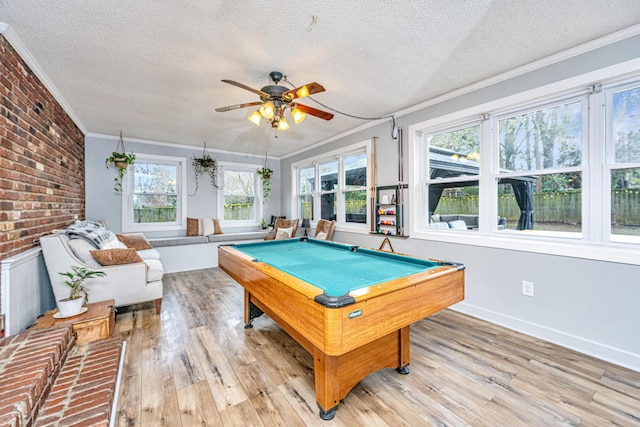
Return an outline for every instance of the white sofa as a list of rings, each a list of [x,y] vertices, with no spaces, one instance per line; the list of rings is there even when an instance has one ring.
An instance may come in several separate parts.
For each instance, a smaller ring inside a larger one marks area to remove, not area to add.
[[[65,277],[58,273],[71,271],[72,266],[84,267],[106,273],[106,276],[94,278],[86,282],[90,303],[114,298],[116,307],[151,301],[155,302],[156,313],[160,312],[163,290],[162,279],[164,272],[159,252],[154,249],[136,251],[144,261],[130,264],[107,266],[101,266],[88,251],[96,249],[83,239],[71,239],[62,231],[41,237],[40,241],[51,284],[56,301],[68,297],[69,289],[65,283]]]

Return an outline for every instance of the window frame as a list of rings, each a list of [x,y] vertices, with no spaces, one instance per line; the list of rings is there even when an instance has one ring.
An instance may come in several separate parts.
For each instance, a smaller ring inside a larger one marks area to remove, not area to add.
[[[637,60],[633,73],[629,73],[629,64],[622,64],[591,72],[500,98],[408,126],[408,152],[413,153],[409,166],[409,176],[410,198],[415,201],[409,212],[410,233],[413,238],[539,253],[640,265],[639,245],[635,243],[612,241],[606,223],[610,221],[610,188],[607,176],[609,172],[604,161],[605,149],[603,142],[605,137],[604,100],[601,88],[640,81],[640,60]],[[587,92],[588,106],[587,123],[582,124],[587,133],[583,136],[582,189],[583,193],[582,208],[583,234],[579,239],[537,234],[504,233],[491,225],[489,219],[497,214],[497,183],[495,171],[499,168],[496,130],[491,116],[517,112],[528,106],[551,103],[555,99],[577,96]],[[438,127],[442,128],[474,118],[482,117],[485,124],[481,131],[481,171],[490,171],[480,176],[479,202],[480,228],[479,233],[447,233],[442,230],[424,228],[426,204],[421,178],[422,167],[419,163],[424,133]],[[625,167],[630,165],[617,164],[616,166]]]
[[[422,192],[421,203],[417,204],[426,208],[426,213],[423,217],[420,229],[424,230],[428,229],[431,221],[429,214],[429,186],[433,184],[440,183],[447,184],[460,182],[461,184],[472,180],[478,181],[478,191],[480,196],[482,187],[480,184],[483,173],[482,167],[479,168],[477,176],[461,175],[453,177],[439,178],[430,178],[431,167],[430,144],[426,141],[430,137],[452,132],[476,126],[479,126],[480,138],[481,143],[483,131],[482,118],[476,117],[472,117],[464,120],[448,123],[421,131],[421,142],[419,146],[419,154],[415,161],[426,160],[419,164],[421,179],[419,185]],[[441,232],[474,232],[478,230],[442,229],[437,229]],[[482,152],[482,143],[479,147],[480,162],[484,156]],[[479,219],[483,217],[479,207]],[[482,200],[479,195],[479,203]]]
[[[187,189],[186,191],[187,174],[186,169],[187,159],[183,157],[165,156],[140,153],[136,153],[136,163],[151,163],[165,165],[174,165],[177,167],[176,176],[177,207],[176,218],[176,222],[164,223],[153,223],[137,224],[133,222],[134,173],[135,167],[127,168],[125,175],[126,182],[123,186],[122,199],[122,232],[148,232],[181,230],[186,228]]]
[[[260,178],[257,171],[262,167],[258,165],[229,162],[220,162],[220,178],[221,184],[217,192],[217,201],[216,206],[217,216],[220,220],[222,226],[230,228],[237,227],[256,227],[260,225],[263,217],[263,210],[264,208],[262,188]],[[255,219],[251,220],[224,220],[224,188],[225,182],[224,175],[225,171],[249,172],[253,173],[254,179],[255,211]]]
[[[369,232],[372,219],[370,215],[371,207],[371,189],[372,185],[371,176],[371,140],[366,140],[346,147],[296,162],[291,164],[291,186],[292,190],[291,206],[292,218],[300,217],[299,206],[300,196],[313,196],[313,219],[311,223],[313,228],[321,217],[321,195],[333,193],[336,201],[336,229],[346,231],[365,234]],[[344,157],[363,153],[367,159],[367,185],[362,188],[354,189],[345,189],[344,166]],[[344,196],[346,192],[360,191],[366,189],[366,213],[367,219],[366,223],[346,222]],[[321,164],[325,164],[337,160],[338,164],[338,186],[333,191],[323,191],[320,187],[320,175],[319,168]],[[299,169],[313,168],[315,172],[314,188],[310,192],[300,192]]]
[[[605,142],[605,148],[603,156],[603,174],[602,178],[603,184],[603,188],[607,190],[608,194],[603,196],[601,203],[602,209],[602,237],[603,241],[615,244],[621,244],[640,245],[640,236],[628,236],[620,234],[613,234],[611,224],[612,207],[611,202],[612,197],[611,182],[611,175],[614,170],[618,170],[632,168],[640,168],[640,161],[634,162],[616,162],[614,157],[615,151],[614,142],[612,137],[613,129],[613,95],[617,92],[640,87],[640,76],[637,77],[605,84],[600,87],[601,103],[604,107],[605,113],[604,124],[602,127],[604,132],[603,139]]]
[[[582,202],[581,215],[582,232],[566,232],[534,230],[527,230],[528,234],[552,238],[564,238],[589,241],[590,231],[590,213],[585,198],[591,191],[587,190],[594,188],[589,182],[588,154],[590,150],[590,124],[593,120],[589,113],[592,109],[593,100],[589,96],[588,90],[582,89],[577,89],[559,96],[551,96],[535,102],[524,103],[516,107],[495,112],[491,114],[491,123],[492,137],[489,142],[494,151],[494,163],[495,167],[492,171],[492,180],[496,186],[493,194],[495,194],[496,217],[498,213],[497,199],[498,181],[502,178],[509,178],[531,176],[541,177],[545,175],[551,175],[577,172],[582,176],[581,197]],[[529,113],[535,112],[539,110],[570,103],[575,101],[581,101],[582,117],[581,130],[582,134],[581,153],[581,161],[579,166],[557,166],[527,171],[500,172],[499,151],[499,121],[503,119]],[[503,234],[519,233],[515,230],[506,229],[498,231]],[[534,223],[535,221],[535,207],[534,209]]]

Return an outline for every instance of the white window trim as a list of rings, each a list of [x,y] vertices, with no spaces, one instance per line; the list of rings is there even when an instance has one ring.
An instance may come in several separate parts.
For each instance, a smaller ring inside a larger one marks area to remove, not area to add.
[[[349,232],[359,234],[369,234],[371,223],[374,219],[369,217],[371,198],[372,176],[371,172],[372,158],[372,140],[366,140],[351,145],[300,161],[291,164],[291,180],[292,196],[290,201],[292,218],[299,217],[300,213],[298,210],[298,198],[299,194],[297,170],[301,168],[306,168],[313,167],[317,178],[319,174],[318,168],[320,163],[326,163],[338,157],[344,157],[364,151],[367,157],[367,201],[366,205],[367,219],[367,224],[349,223],[341,221],[344,211],[344,207],[340,201],[338,208],[335,230]],[[345,190],[341,187],[332,192],[320,192],[320,186],[319,179],[316,179],[313,191],[310,195],[314,198],[325,193],[335,193],[337,198],[344,194]],[[320,203],[314,203],[314,218],[318,218],[310,223],[314,228],[320,218]],[[338,174],[343,173],[343,161],[338,161]],[[303,195],[309,195],[307,192]]]
[[[589,236],[589,240],[566,239],[561,237],[548,237],[541,235],[523,235],[511,236],[507,233],[494,233],[495,228],[483,228],[489,232],[469,233],[465,231],[427,229],[422,226],[424,219],[425,194],[421,172],[420,157],[424,131],[467,120],[472,117],[484,116],[489,112],[503,111],[514,106],[527,104],[536,99],[557,97],[576,92],[576,88],[600,84],[608,86],[614,85],[614,79],[619,82],[624,78],[639,79],[640,58],[587,73],[456,112],[433,119],[413,124],[408,127],[408,152],[413,160],[409,162],[409,197],[416,201],[409,212],[410,234],[412,238],[546,254],[640,265],[640,245],[605,241],[604,219],[608,216],[605,199],[600,204],[596,199],[583,200],[583,212],[587,230],[583,229],[583,235]],[[602,124],[593,124],[602,121],[602,112],[594,112],[598,98],[596,93],[590,97],[589,127],[583,147],[588,153],[583,168],[592,171],[582,183],[589,186],[590,192],[602,198],[605,179],[600,174],[605,173],[602,159],[597,157],[599,140],[602,145],[604,132]],[[493,140],[482,133],[481,146],[481,170],[486,167],[483,161],[494,167],[497,147],[493,147]],[[489,212],[498,207],[485,207],[481,197],[479,209],[488,222]],[[492,176],[480,176],[481,183]],[[593,114],[598,114],[600,118],[592,121]],[[594,225],[594,221],[598,221],[600,225]]]
[[[217,214],[217,218],[220,218],[221,226],[234,227],[255,227],[259,226],[263,217],[263,199],[262,188],[260,178],[257,172],[262,166],[250,164],[227,162],[220,162],[222,187],[218,188],[217,195],[217,204],[216,208]],[[224,220],[224,168],[235,171],[246,171],[254,173],[254,185],[256,212],[256,218],[253,220]]]
[[[133,167],[127,169],[125,176],[126,184],[122,193],[122,226],[123,232],[138,232],[169,231],[182,230],[186,228],[186,218],[187,196],[186,184],[187,176],[186,169],[187,159],[183,157],[164,156],[147,154],[136,154],[136,160],[139,162],[154,162],[175,165],[178,167],[177,175],[180,181],[177,183],[178,203],[177,222],[168,224],[164,223],[138,224],[134,224],[132,220],[133,192]]]

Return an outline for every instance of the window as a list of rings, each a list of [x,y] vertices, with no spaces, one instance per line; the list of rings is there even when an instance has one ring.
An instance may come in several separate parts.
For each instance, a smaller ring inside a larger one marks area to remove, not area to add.
[[[258,182],[257,167],[248,167],[240,165],[226,164],[222,164],[222,196],[223,213],[222,217],[225,222],[232,222],[239,225],[254,225],[258,223],[261,216],[261,206],[259,199],[260,192],[258,188]]]
[[[333,153],[327,157],[308,160],[294,166],[296,207],[298,211],[293,214],[303,219],[317,220],[318,219],[335,220],[339,223],[352,225],[364,228],[359,224],[367,224],[368,214],[367,198],[368,144],[364,143],[355,147],[351,147],[343,152]]]
[[[297,211],[299,214],[300,218],[306,219],[315,220],[314,213],[313,195],[314,189],[315,171],[315,167],[299,168],[298,175],[298,202]]]
[[[127,202],[123,204],[123,227],[126,231],[175,229],[181,228],[184,222],[183,216],[185,203],[185,196],[183,186],[185,179],[184,159],[139,154],[137,158],[135,164],[128,168],[128,183],[125,197]]]
[[[607,119],[607,165],[611,191],[610,198],[610,228],[611,240],[615,241],[640,243],[640,85],[637,81],[633,83],[611,88],[606,91],[606,111],[610,113]]]
[[[320,219],[333,220],[337,219],[337,210],[336,195],[338,188],[338,160],[319,164],[320,188],[320,206],[321,210],[320,215]]]
[[[350,223],[367,223],[367,166],[367,153],[359,153],[349,156],[345,156],[343,160],[343,165],[344,175],[342,180],[344,187],[341,192],[341,199],[345,212],[345,222]]]
[[[507,229],[520,230],[552,231],[562,233],[582,233],[582,186],[583,126],[586,121],[586,99],[572,99],[496,118],[498,139],[499,171],[497,175],[498,189],[497,196],[499,217],[506,220],[505,225]]]
[[[411,237],[601,260],[638,264],[637,251],[640,246],[640,72],[628,78],[628,69],[620,66],[616,70],[625,74],[624,79],[613,75],[613,69],[607,70],[608,80],[593,82],[590,76],[584,75],[471,107],[409,127],[409,151],[417,154],[410,164]],[[477,232],[472,232],[474,224],[466,223],[466,232],[450,231],[449,220],[456,216],[477,217]]]
[[[477,229],[479,211],[478,206],[479,201],[480,147],[480,124],[466,124],[452,129],[438,130],[423,134],[424,142],[422,157],[426,160],[423,162],[428,213],[424,221],[432,228],[457,229],[456,225],[462,225],[462,229]]]

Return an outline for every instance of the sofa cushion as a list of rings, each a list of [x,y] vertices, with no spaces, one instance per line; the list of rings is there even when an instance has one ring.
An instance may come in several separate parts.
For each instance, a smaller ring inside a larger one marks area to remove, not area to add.
[[[218,242],[225,242],[245,240],[263,240],[264,238],[270,232],[260,230],[262,231],[245,232],[231,233],[219,235],[211,235],[207,236],[209,242],[213,243]]]
[[[282,239],[288,239],[292,237],[293,229],[293,227],[290,227],[286,228],[279,228],[276,233],[275,239],[277,240]]]
[[[466,230],[467,228],[465,221],[461,220],[455,220],[448,222],[448,224],[449,228],[454,229],[462,229]]]
[[[89,267],[93,267],[93,268],[101,266],[91,254],[90,251],[95,250],[95,247],[84,239],[67,239],[67,243],[72,252],[75,257]]]
[[[478,215],[458,215],[458,220],[462,220],[466,223],[467,227],[473,227],[477,228],[478,224]]]
[[[448,229],[449,227],[448,223],[444,222],[432,222],[434,223],[430,223],[429,226],[431,228]]]
[[[125,244],[127,248],[132,248],[136,250],[141,250],[152,249],[153,247],[146,238],[143,233],[128,233],[126,234],[118,234],[117,239],[121,242]]]
[[[103,266],[128,264],[142,262],[144,260],[137,254],[136,250],[127,248],[128,249],[114,249],[96,250],[90,251],[90,254]]]
[[[151,259],[160,259],[160,254],[158,250],[153,248],[152,249],[138,250],[137,252],[140,257],[144,260]]]
[[[145,259],[144,261],[148,267],[147,274],[147,282],[152,282],[157,281],[162,279],[164,274],[163,266],[161,261],[157,259]]]
[[[177,246],[197,244],[206,244],[210,242],[207,236],[189,236],[187,237],[172,237],[156,239],[152,239],[151,242],[154,247],[155,248],[167,246]]]
[[[111,231],[109,231],[109,237],[107,241],[103,243],[102,247],[99,249],[125,249],[127,248],[126,244],[122,242],[117,238],[116,234]]]

